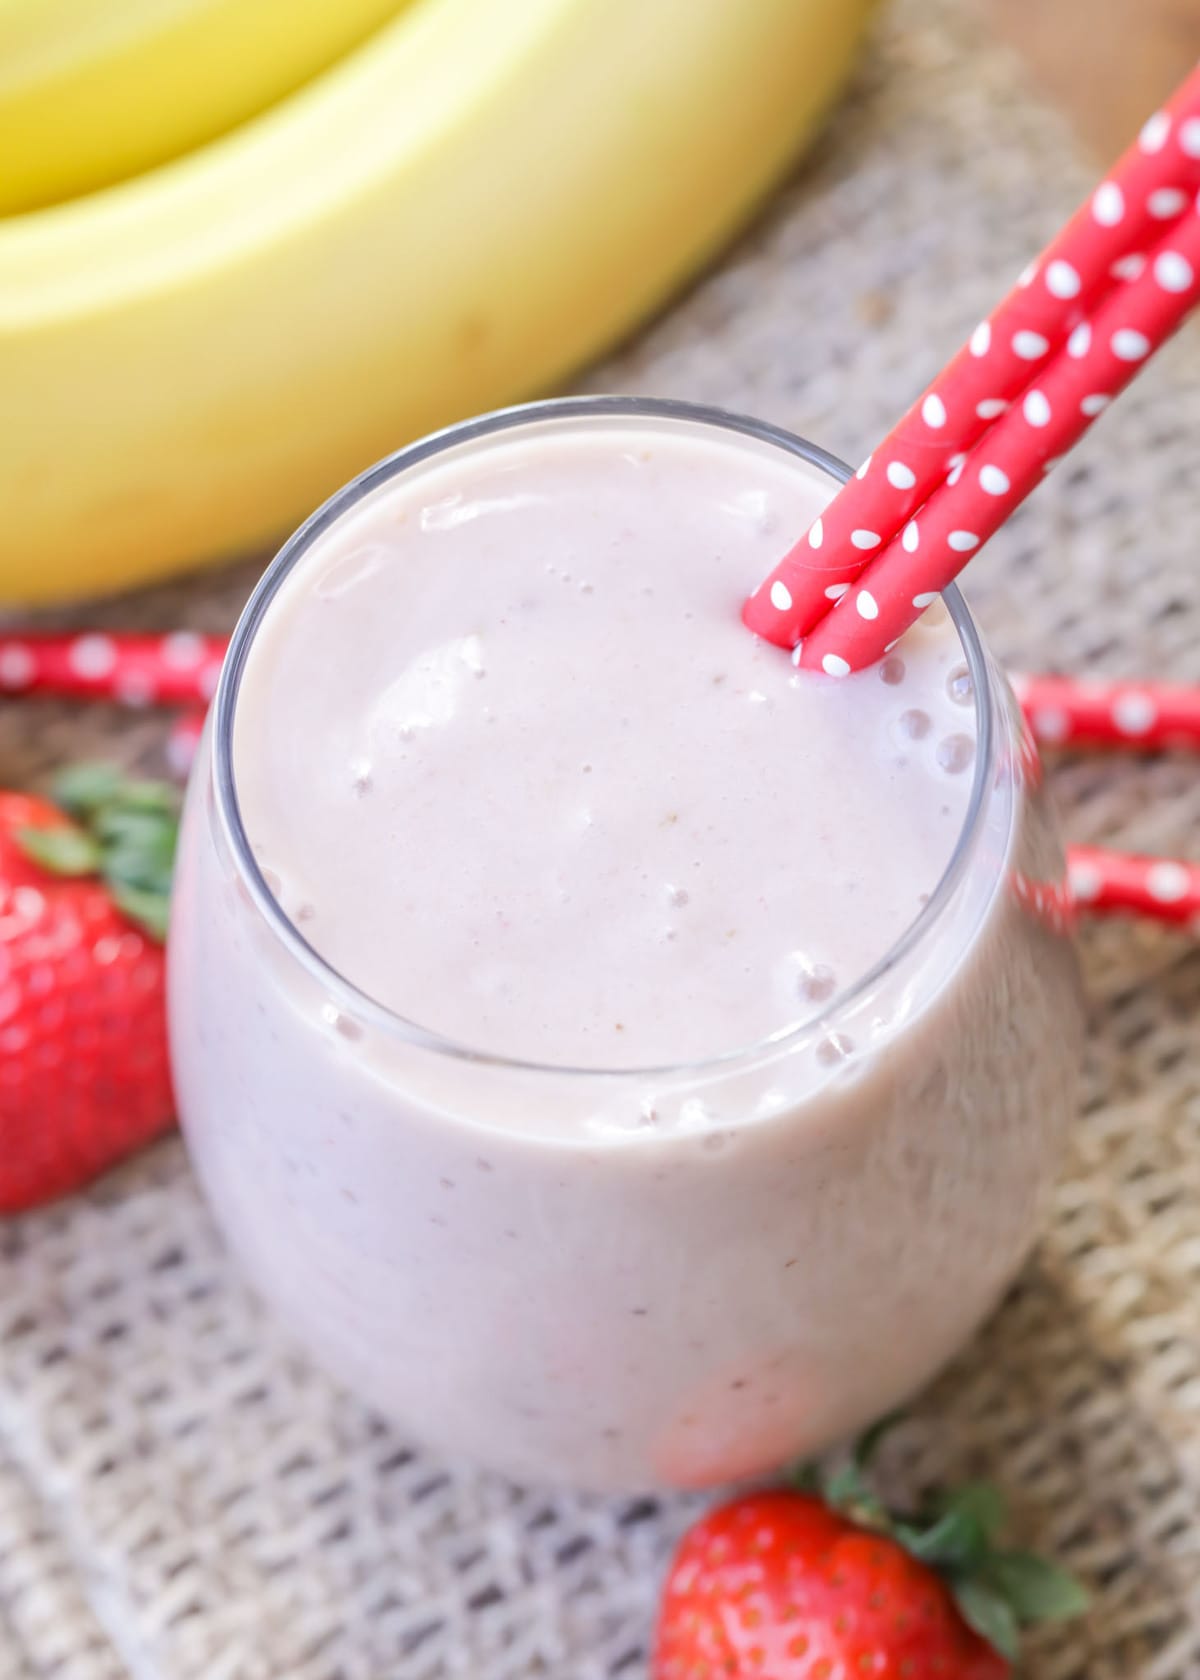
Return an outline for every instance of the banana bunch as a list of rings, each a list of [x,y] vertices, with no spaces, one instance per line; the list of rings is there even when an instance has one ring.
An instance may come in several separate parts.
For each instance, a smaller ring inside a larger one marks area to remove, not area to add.
[[[0,216],[71,198],[148,169],[229,130],[295,89],[397,12],[402,0],[105,0],[0,0]]]
[[[812,132],[846,76],[873,0],[418,0],[387,6],[364,0],[237,0],[237,17],[329,12],[349,36],[374,12],[394,14],[285,99],[240,102],[262,113],[193,151],[92,194],[0,220],[0,606],[117,589],[270,542],[372,459],[441,424],[551,387],[648,313],[745,218]],[[9,9],[163,10],[152,0],[0,0],[0,36]],[[163,130],[145,136],[144,159],[164,153]],[[192,11],[225,11],[219,0],[189,0]],[[23,164],[0,146],[0,175]]]

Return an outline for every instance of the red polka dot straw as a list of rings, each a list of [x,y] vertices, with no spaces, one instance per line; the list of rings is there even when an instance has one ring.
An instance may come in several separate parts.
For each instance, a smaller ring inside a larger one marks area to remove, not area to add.
[[[206,705],[214,692],[226,648],[226,638],[179,631],[164,635],[112,634],[97,632],[0,635],[0,695],[39,694],[64,697],[105,699],[128,705]]]
[[[1015,674],[1009,678],[1036,740],[1047,746],[1131,746],[1147,750],[1178,748],[1200,749],[1200,687],[1153,682],[1083,680],[1068,677]]]
[[[1068,848],[1068,881],[1075,906],[1091,913],[1130,913],[1186,927],[1200,935],[1200,866],[1179,860],[1110,851],[1094,847],[1076,846]]]
[[[1017,674],[1010,678],[1030,731],[1045,746],[1129,746],[1144,750],[1183,749],[1200,752],[1200,687],[1145,681],[1109,681],[1056,676]],[[1176,859],[1121,853],[1094,847],[1067,847],[1067,881],[1040,881],[1018,874],[1012,888],[1025,909],[1039,920],[1059,928],[1069,928],[1076,912],[1129,913],[1181,926],[1200,936],[1200,865]]]
[[[1101,302],[1092,318],[1075,326],[1062,353],[1043,366],[1037,380],[973,447],[918,512],[845,593],[846,610],[825,617],[805,640],[801,663],[836,675],[874,663],[887,645],[901,635],[1088,428],[1099,413],[1129,383],[1154,348],[1165,341],[1200,297],[1200,213],[1194,211],[1171,231],[1171,249],[1161,249],[1138,279],[1124,282]]]
[[[1200,293],[1200,76],[1198,69],[1167,107],[1149,120],[1135,144],[946,368],[746,603],[744,618],[753,631],[788,648],[806,638],[801,662],[839,676],[876,658],[965,563],[1182,320]]]

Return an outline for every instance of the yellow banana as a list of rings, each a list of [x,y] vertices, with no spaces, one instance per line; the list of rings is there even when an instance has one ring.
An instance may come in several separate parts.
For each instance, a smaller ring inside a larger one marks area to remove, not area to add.
[[[359,42],[400,9],[404,0],[0,0],[0,216],[70,198],[146,170],[226,131],[283,97]]]
[[[732,230],[786,166],[843,81],[872,0],[422,0],[358,52],[255,123],[187,158],[79,203],[0,223],[0,602],[11,604],[124,586],[268,542],[359,468],[416,435],[463,415],[549,387],[647,313]]]

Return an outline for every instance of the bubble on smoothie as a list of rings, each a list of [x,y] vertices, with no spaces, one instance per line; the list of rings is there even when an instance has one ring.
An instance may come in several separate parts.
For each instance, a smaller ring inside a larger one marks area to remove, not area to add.
[[[949,671],[946,681],[946,691],[950,699],[957,705],[968,707],[973,704],[974,696],[973,682],[968,666],[964,663],[959,663]]]
[[[668,883],[665,888],[666,901],[671,908],[682,908],[688,904],[690,895],[683,887],[674,884]]]
[[[973,761],[975,752],[975,742],[968,734],[956,733],[944,737],[938,744],[936,751],[937,762],[942,770],[951,775],[961,774],[969,768]]]
[[[823,1066],[832,1067],[843,1065],[852,1057],[855,1051],[855,1044],[852,1038],[842,1032],[833,1032],[821,1040],[816,1049],[816,1058]]]
[[[601,1137],[611,1138],[617,1136],[627,1139],[634,1136],[651,1134],[659,1127],[660,1117],[654,1098],[646,1097],[634,1106],[625,1104],[604,1108],[583,1117],[583,1125],[587,1131]]]
[[[370,760],[360,757],[351,761],[350,770],[352,789],[356,796],[361,797],[368,793],[374,785],[373,772],[373,766]]]
[[[903,741],[911,742],[923,739],[932,729],[932,719],[928,712],[920,708],[909,708],[898,716],[894,724],[894,733]]]
[[[837,978],[833,969],[804,950],[792,950],[782,960],[780,977],[784,994],[788,999],[797,998],[807,1004],[821,1003],[833,996],[837,987]]]
[[[803,1002],[818,1003],[826,1001],[833,996],[837,988],[837,980],[835,972],[827,965],[815,962],[800,974],[797,980],[797,991]]]
[[[890,686],[897,686],[904,681],[906,673],[906,666],[904,660],[894,655],[884,659],[879,667],[880,680]]]
[[[295,920],[299,923],[309,922],[316,917],[316,906],[308,901],[302,901],[295,910]]]
[[[331,1003],[326,1003],[322,1008],[322,1019],[341,1036],[351,1041],[360,1040],[363,1035],[363,1027],[357,1020]]]
[[[719,1117],[713,1109],[700,1098],[692,1097],[684,1100],[680,1107],[678,1116],[680,1125],[686,1129],[710,1131],[719,1125]]]

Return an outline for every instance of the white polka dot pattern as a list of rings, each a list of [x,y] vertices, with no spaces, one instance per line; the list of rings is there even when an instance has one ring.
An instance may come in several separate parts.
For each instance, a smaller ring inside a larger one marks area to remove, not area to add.
[[[1164,683],[1083,681],[1068,677],[1014,673],[1010,680],[1034,740],[1048,747],[1122,746],[1143,750],[1184,747],[1200,751],[1200,687]],[[1200,864],[1115,852],[1093,847],[1068,847],[1069,888],[1075,905],[1090,912],[1138,914],[1197,930],[1200,913]],[[1056,912],[1053,883],[1015,882],[1016,895],[1035,913],[1052,917]]]
[[[1135,914],[1193,929],[1200,911],[1200,864],[1080,846],[1068,847],[1068,881],[1075,904],[1091,913]]]
[[[789,649],[804,640],[801,664],[822,670],[830,652],[856,670],[871,662],[912,622],[914,595],[939,592],[958,573],[966,551],[952,537],[970,531],[980,547],[1174,329],[1196,301],[1200,268],[1200,139],[1200,74],[1196,71],[1064,228],[874,453],[885,469],[872,471],[869,459],[824,511],[815,540],[811,532],[785,555],[769,579],[786,585],[787,605],[762,588],[745,604],[744,619],[754,632]],[[831,585],[853,583],[866,570],[878,615],[831,614]]]
[[[1125,213],[1125,201],[1120,187],[1112,181],[1101,184],[1093,196],[1091,209],[1095,221],[1101,226],[1107,228],[1115,227],[1123,221]]]
[[[1034,389],[1026,394],[1022,406],[1025,419],[1032,426],[1041,427],[1049,423],[1051,411],[1048,401],[1042,391]]]
[[[1200,752],[1200,687],[1153,682],[1081,682],[1068,677],[1023,674],[1013,679],[1013,685],[1036,739],[1049,745],[1069,742],[1072,746],[1133,747],[1145,750],[1183,747]]]
[[[86,634],[75,639],[67,649],[67,663],[76,676],[86,681],[100,681],[112,675],[117,665],[117,651],[110,637],[97,634]]]
[[[20,641],[10,640],[0,646],[0,691],[19,692],[32,685],[37,675],[37,661],[32,651]]]
[[[226,646],[225,638],[180,631],[163,636],[84,633],[27,633],[18,637],[0,635],[0,693],[35,693],[68,698],[104,698],[129,706],[168,705],[194,705],[207,702],[214,692]]]

